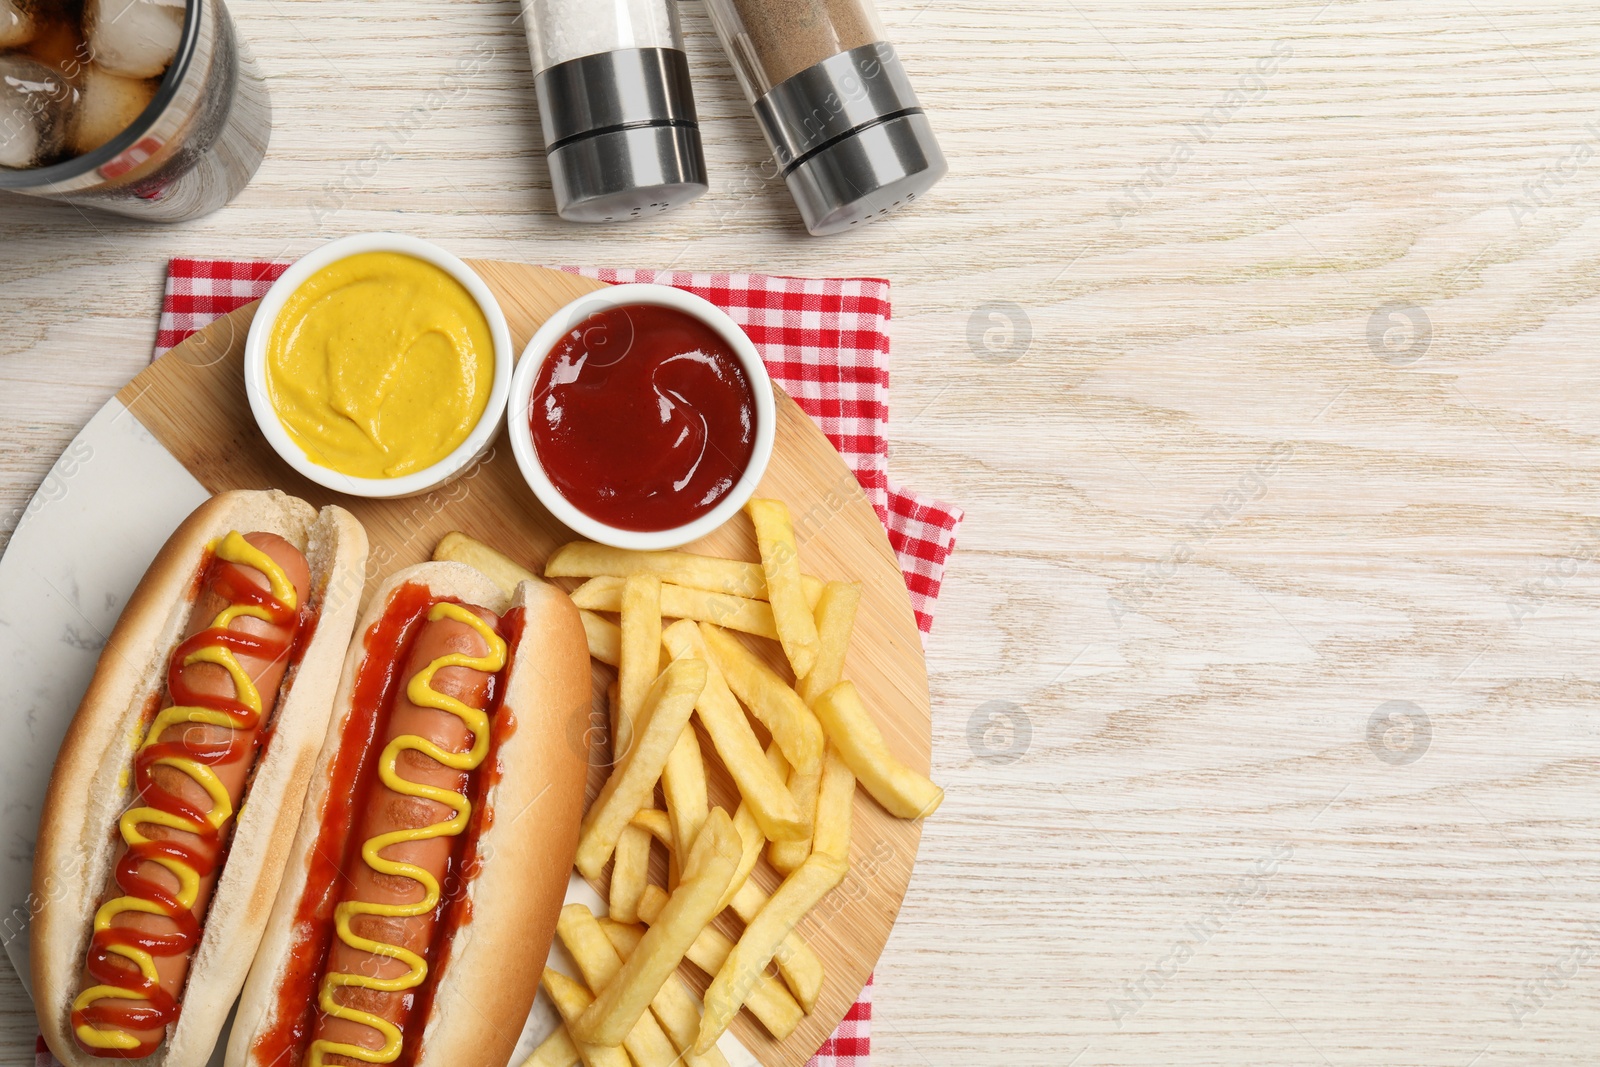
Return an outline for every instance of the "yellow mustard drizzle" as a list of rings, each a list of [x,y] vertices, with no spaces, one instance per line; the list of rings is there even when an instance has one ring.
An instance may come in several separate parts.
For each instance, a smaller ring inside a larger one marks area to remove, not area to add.
[[[340,902],[335,912],[336,935],[347,945],[372,954],[399,960],[410,969],[405,974],[388,979],[344,972],[326,973],[319,992],[319,1007],[326,1015],[371,1026],[385,1041],[380,1050],[318,1038],[309,1049],[308,1067],[323,1067],[327,1055],[340,1055],[371,1064],[392,1064],[402,1052],[403,1037],[398,1027],[378,1016],[342,1005],[334,997],[338,989],[351,986],[393,993],[415,988],[426,979],[428,961],[405,948],[360,937],[349,926],[353,916],[414,917],[430,913],[437,907],[441,893],[437,879],[428,871],[413,864],[387,859],[380,853],[393,844],[459,835],[466,829],[472,809],[471,801],[461,793],[408,781],[398,775],[397,762],[402,752],[417,751],[450,768],[464,772],[476,769],[488,754],[490,738],[489,715],[431,688],[434,673],[447,666],[458,666],[495,674],[506,665],[506,645],[503,639],[475,613],[460,605],[445,602],[435,605],[427,616],[430,621],[449,618],[473,627],[488,645],[488,654],[480,658],[454,653],[435,659],[411,678],[405,692],[415,705],[448,712],[461,720],[473,733],[475,743],[467,753],[448,752],[423,737],[407,734],[392,739],[379,758],[378,772],[383,784],[398,794],[435,801],[452,809],[451,819],[415,829],[394,830],[368,839],[361,848],[362,859],[377,873],[414,879],[423,889],[423,898],[412,904],[389,905],[355,901]]]
[[[280,565],[234,530],[207,546],[218,559],[257,570],[268,578],[273,597],[291,610],[298,607],[297,593]],[[176,769],[200,785],[213,801],[205,822],[218,832],[234,814],[229,794],[210,768],[189,758],[167,757],[153,762]],[[158,712],[137,752],[156,744],[164,732],[174,725],[196,723],[238,729],[249,723],[233,714],[202,707],[171,706]],[[199,648],[183,660],[185,666],[204,661],[223,667],[233,679],[236,702],[246,705],[259,720],[263,706],[256,687],[231,650],[216,644]],[[202,835],[206,827],[159,809],[143,806],[130,809],[119,818],[119,832],[129,848],[151,841],[138,827],[149,824]],[[118,914],[131,911],[167,915],[159,903],[126,894],[107,901],[95,912],[94,931],[108,930]],[[89,1048],[127,1050],[139,1047],[140,1040],[121,1029],[100,1029],[86,1024],[75,1027],[77,1039]],[[153,856],[148,859],[167,869],[179,882],[178,901],[183,908],[193,909],[198,893],[200,877],[196,869],[172,857]],[[85,989],[73,1000],[72,1011],[80,1011],[99,999],[148,1000],[141,992],[114,985],[98,984]],[[111,944],[106,950],[131,960],[148,982],[159,981],[152,954],[136,945]],[[224,629],[240,614],[273,621],[264,605],[229,605],[214,618],[209,629]]]

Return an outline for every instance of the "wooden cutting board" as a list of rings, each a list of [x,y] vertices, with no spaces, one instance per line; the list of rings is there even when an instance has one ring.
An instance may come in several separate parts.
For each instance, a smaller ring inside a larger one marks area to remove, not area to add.
[[[378,501],[345,497],[305,481],[280,460],[260,434],[249,411],[242,376],[244,341],[256,307],[253,303],[217,321],[151,365],[119,393],[119,398],[167,450],[209,490],[276,487],[318,504],[339,503],[361,518],[371,539],[373,575],[426,560],[443,534],[460,529],[540,572],[551,551],[576,537],[551,517],[526,488],[504,438],[468,476],[436,492],[406,500]],[[901,573],[881,525],[853,475],[819,429],[781,390],[776,390],[778,422],[773,458],[757,494],[786,500],[794,517],[803,566],[811,575],[860,581],[864,593],[845,670],[876,715],[891,749],[910,766],[926,772],[930,761],[930,709],[920,638]],[[818,1007],[785,1042],[774,1042],[747,1013],[741,1013],[733,1032],[765,1067],[801,1067],[836,1027],[876,964],[904,896],[920,840],[921,824],[894,819],[858,788],[855,803],[850,876],[801,926],[802,934],[824,960],[827,977]],[[479,261],[472,263],[502,303],[517,352],[556,308],[605,284],[531,265]],[[749,523],[742,515],[689,549],[754,561],[758,559]],[[701,737],[713,773],[712,798],[732,812],[738,799],[709,742]],[[605,752],[597,750],[591,762],[590,797],[604,779]],[[776,668],[783,663],[775,644],[750,639]],[[770,891],[780,881],[763,859],[755,875]],[[596,663],[596,692],[602,694],[615,671]],[[685,963],[683,974],[702,992],[707,978]]]

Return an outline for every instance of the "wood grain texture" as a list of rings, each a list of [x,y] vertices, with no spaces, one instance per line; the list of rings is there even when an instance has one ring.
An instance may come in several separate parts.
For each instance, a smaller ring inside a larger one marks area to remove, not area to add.
[[[219,320],[144,370],[117,395],[133,414],[208,490],[279,488],[320,506],[338,502],[364,523],[370,544],[369,574],[377,578],[429,558],[442,535],[457,529],[495,546],[538,573],[555,548],[577,538],[540,505],[524,482],[504,437],[459,480],[426,494],[401,500],[361,500],[324,490],[296,474],[272,450],[253,422],[244,387],[244,344],[255,310],[254,303]],[[756,494],[786,501],[794,518],[797,544],[808,574],[861,582],[862,599],[844,673],[857,684],[896,755],[926,773],[929,766],[929,703],[920,639],[904,582],[879,520],[847,466],[817,427],[781,390],[775,390],[779,416],[773,456]],[[911,875],[922,825],[893,818],[859,788],[854,805],[850,876],[801,925],[802,934],[823,960],[827,978],[815,1010],[782,1042],[775,1041],[749,1014],[740,1013],[734,1031],[766,1067],[803,1067],[859,995],[889,934]],[[555,309],[604,284],[537,266],[477,261],[471,263],[500,300],[517,353]],[[591,724],[606,722],[605,688],[617,672],[596,662],[594,715],[548,743],[584,746],[591,753],[590,799],[609,774],[610,748]],[[758,562],[759,558],[749,521],[741,515],[687,550]],[[719,761],[712,760],[711,800],[733,813],[739,803],[738,792]],[[776,643],[750,639],[747,643],[777,670],[787,670]],[[754,874],[770,893],[781,879],[763,858]],[[704,990],[705,978],[686,963],[683,976]],[[727,933],[737,939],[740,927],[726,915]]]
[[[682,5],[714,188],[700,203],[624,228],[569,227],[552,216],[526,54],[509,0],[348,0],[231,0],[241,32],[272,79],[278,121],[267,165],[237,204],[200,223],[162,229],[11,202],[0,208],[0,509],[20,508],[77,427],[141,367],[154,333],[164,259],[173,254],[295,255],[332,236],[382,227],[415,232],[469,255],[534,262],[879,275],[894,282],[891,473],[969,510],[929,644],[935,776],[947,789],[875,981],[874,1062],[882,1067],[965,1065],[1590,1065],[1600,1021],[1600,973],[1587,923],[1600,920],[1599,571],[1593,522],[1600,479],[1600,163],[1588,124],[1600,118],[1600,11],[1582,5],[1491,0],[1149,0],[1045,0],[1031,5],[883,0],[881,8],[951,159],[952,174],[913,211],[834,239],[805,238],[782,188],[764,178],[757,130],[696,4]],[[1430,743],[1415,763],[1386,763],[1366,740],[1372,715],[1389,700],[1412,701],[1429,717]],[[26,1063],[32,1019],[16,994],[0,1017],[0,1061]],[[494,55],[441,105],[427,100],[483,44]],[[1395,302],[1425,315],[1427,350],[1410,363],[1410,314],[1373,314]],[[1225,500],[1280,441],[1294,449],[1267,477]],[[1257,93],[1252,74],[1280,41],[1292,47]],[[329,186],[344,190],[338,211],[312,214]],[[1138,1011],[1113,1013],[1140,982]]]

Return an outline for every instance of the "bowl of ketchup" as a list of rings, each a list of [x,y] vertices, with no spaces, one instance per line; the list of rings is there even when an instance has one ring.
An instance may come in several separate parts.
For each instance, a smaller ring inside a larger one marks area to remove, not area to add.
[[[508,431],[519,468],[535,495],[557,519],[584,537],[619,548],[650,550],[677,547],[707,535],[735,514],[752,495],[770,460],[775,431],[775,411],[771,383],[753,343],[730,317],[707,301],[679,289],[651,284],[626,284],[584,295],[556,312],[533,336],[514,372],[508,403]]]

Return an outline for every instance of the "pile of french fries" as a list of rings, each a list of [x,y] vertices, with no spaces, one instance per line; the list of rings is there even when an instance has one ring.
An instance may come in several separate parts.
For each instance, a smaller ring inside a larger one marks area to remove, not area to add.
[[[783,1041],[816,1006],[824,979],[822,962],[796,931],[797,923],[847,876],[853,799],[857,781],[892,815],[910,820],[933,813],[944,797],[937,785],[894,759],[843,667],[860,597],[859,585],[803,575],[788,508],[780,501],[754,499],[746,507],[759,544],[759,564],[680,552],[633,552],[582,542],[565,545],[549,558],[545,577],[586,580],[570,594],[582,613],[591,656],[619,670],[609,694],[613,771],[584,817],[575,867],[596,886],[610,863],[608,917],[597,917],[581,903],[564,907],[557,934],[582,973],[583,982],[546,967],[542,984],[564,1023],[522,1067],[670,1067],[681,1059],[691,1067],[728,1067],[716,1043],[742,1008]],[[441,540],[434,558],[470,564],[508,588],[532,576],[512,560],[458,532]],[[709,804],[705,758],[694,716],[738,789],[740,801],[734,814]],[[795,680],[792,685],[733,632],[778,642]],[[711,978],[702,1006],[675,973],[684,959]],[[784,880],[770,897],[750,875],[763,854]],[[666,886],[649,881],[652,844],[662,845],[668,857]],[[736,942],[711,925],[729,908],[744,926]],[[752,719],[772,741],[764,748]]]

